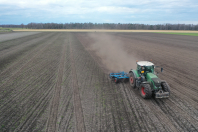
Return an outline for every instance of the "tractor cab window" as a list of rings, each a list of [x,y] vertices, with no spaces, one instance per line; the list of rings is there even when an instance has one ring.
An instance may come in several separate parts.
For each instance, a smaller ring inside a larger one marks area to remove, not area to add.
[[[145,71],[151,73],[149,72],[153,73],[154,71],[154,66],[146,66],[145,69]]]
[[[137,70],[140,70],[141,66],[137,65]]]
[[[138,70],[139,74],[144,73],[144,74],[149,73],[154,73],[154,66],[143,66],[137,65],[137,72]],[[145,72],[142,72],[143,71]]]
[[[142,66],[138,65],[137,66],[137,70],[142,70]]]
[[[137,69],[139,73],[139,74],[143,74],[145,70],[145,67],[143,66],[137,65]]]
[[[141,66],[139,65],[137,65],[137,71],[140,72],[141,70]]]

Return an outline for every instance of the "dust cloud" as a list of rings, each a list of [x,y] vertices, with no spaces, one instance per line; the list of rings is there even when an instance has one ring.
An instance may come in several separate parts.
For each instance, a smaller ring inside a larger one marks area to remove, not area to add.
[[[110,34],[103,33],[97,34],[99,33],[92,34],[91,33],[87,35],[93,39],[94,39],[94,43],[93,43],[89,46],[87,50],[91,50],[95,52],[96,55],[100,57],[102,62],[106,69],[110,70],[108,71],[116,72],[123,71],[127,72],[131,69],[135,69],[136,67],[136,60],[137,60],[133,55],[126,52],[126,50],[124,50],[124,45],[119,39],[114,36]]]

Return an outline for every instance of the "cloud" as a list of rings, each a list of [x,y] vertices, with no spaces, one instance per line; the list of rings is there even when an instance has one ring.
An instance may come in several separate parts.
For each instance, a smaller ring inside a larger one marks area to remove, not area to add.
[[[67,21],[78,21],[86,22],[88,21],[93,22],[97,22],[98,20],[102,21],[119,22],[123,21],[127,22],[136,20],[137,21],[155,21],[163,19],[167,21],[171,21],[171,19],[177,19],[181,21],[197,21],[198,18],[194,16],[198,13],[198,0],[144,0],[140,1],[134,0],[99,0],[101,1],[95,0],[17,0],[19,1],[11,0],[0,0],[0,15],[1,19],[6,16],[6,18],[9,16],[17,16],[23,18],[23,21],[25,18],[29,18],[30,22],[35,18],[39,19],[39,23],[41,20],[54,21],[54,17],[58,20],[66,22]],[[101,18],[97,20],[97,16]],[[183,18],[179,16],[183,15]],[[94,17],[95,19],[90,20]],[[134,17],[127,17],[132,16]]]

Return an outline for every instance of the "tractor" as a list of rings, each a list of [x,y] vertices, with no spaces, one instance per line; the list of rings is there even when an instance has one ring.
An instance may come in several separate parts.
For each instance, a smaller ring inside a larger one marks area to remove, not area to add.
[[[155,96],[155,98],[168,98],[170,94],[170,88],[166,81],[162,80],[157,77],[158,73],[155,72],[155,68],[157,68],[160,66],[153,66],[155,65],[151,62],[147,61],[141,61],[137,62],[137,69],[131,69],[128,74],[124,72],[116,73],[110,73],[110,78],[114,79],[114,80],[117,84],[119,80],[124,79],[129,79],[129,83],[132,88],[138,88],[142,97],[145,99],[148,99],[152,97],[153,96]],[[161,73],[163,70],[163,68],[161,68]]]

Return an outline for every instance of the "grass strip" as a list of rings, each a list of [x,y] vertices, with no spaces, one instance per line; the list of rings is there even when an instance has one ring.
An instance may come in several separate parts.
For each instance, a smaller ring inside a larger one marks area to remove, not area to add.
[[[154,32],[156,33],[169,34],[182,35],[194,36],[198,36],[198,33],[184,33],[170,32]]]

